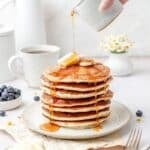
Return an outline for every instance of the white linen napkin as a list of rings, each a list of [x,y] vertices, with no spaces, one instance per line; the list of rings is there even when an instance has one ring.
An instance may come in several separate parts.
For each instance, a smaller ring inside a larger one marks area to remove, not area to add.
[[[57,139],[49,137],[33,132],[27,128],[22,118],[23,117],[19,117],[14,120],[8,120],[3,123],[0,125],[0,129],[2,129],[9,133],[15,140],[15,141],[19,143],[20,142],[30,140],[28,141],[35,139],[33,140],[38,140],[43,142],[46,149],[47,150],[71,150],[85,150],[89,148],[94,148],[102,146],[107,146],[118,145],[122,145],[124,144],[122,139],[118,132],[116,132],[110,135],[105,137],[92,139],[88,140],[67,140]]]

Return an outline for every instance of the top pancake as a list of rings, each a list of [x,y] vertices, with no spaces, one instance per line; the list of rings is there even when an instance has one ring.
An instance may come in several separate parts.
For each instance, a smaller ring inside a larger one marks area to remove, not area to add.
[[[71,83],[93,83],[105,81],[110,77],[110,69],[107,67],[99,63],[94,64],[89,66],[81,66],[78,64],[70,66],[64,68],[59,66],[55,67],[53,70],[49,69],[48,69],[43,73],[43,77],[44,77],[50,81],[50,82],[54,82]]]

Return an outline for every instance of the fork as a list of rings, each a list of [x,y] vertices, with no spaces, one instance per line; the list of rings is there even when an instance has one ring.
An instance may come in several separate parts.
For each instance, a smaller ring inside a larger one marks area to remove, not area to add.
[[[141,140],[142,133],[142,129],[140,128],[135,128],[131,130],[129,137],[126,144],[126,150],[138,150],[139,149],[139,145]]]
[[[116,145],[112,147],[101,147],[94,149],[95,148],[90,148],[87,150],[137,150],[139,149],[139,145],[141,140],[142,133],[142,129],[140,128],[136,128],[138,127],[134,128],[131,130],[131,131],[127,140],[127,142],[125,146],[121,145]],[[146,147],[148,148],[144,150],[150,150],[150,146],[148,147]]]

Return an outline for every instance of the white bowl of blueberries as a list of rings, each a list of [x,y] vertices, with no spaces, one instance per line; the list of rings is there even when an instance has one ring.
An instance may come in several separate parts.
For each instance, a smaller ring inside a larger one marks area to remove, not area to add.
[[[0,87],[0,111],[10,110],[18,107],[21,105],[21,90],[12,86],[9,86],[3,85],[1,86]]]

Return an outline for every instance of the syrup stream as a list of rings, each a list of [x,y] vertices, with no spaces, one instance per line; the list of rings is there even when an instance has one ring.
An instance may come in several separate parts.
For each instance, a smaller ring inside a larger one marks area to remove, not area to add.
[[[73,47],[72,51],[74,52],[76,49],[76,44],[75,31],[75,11],[73,10],[72,9],[70,14],[71,18],[72,30],[72,35]]]

